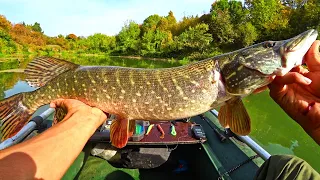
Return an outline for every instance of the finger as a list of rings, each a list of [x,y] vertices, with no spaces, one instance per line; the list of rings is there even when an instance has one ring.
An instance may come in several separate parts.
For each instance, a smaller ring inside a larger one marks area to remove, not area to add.
[[[313,83],[312,82],[309,86],[311,89],[313,94],[317,96],[318,97],[320,97],[320,82],[318,80],[320,76],[320,72],[311,72],[307,74],[306,73],[306,77],[308,77],[310,79],[314,80]]]
[[[51,106],[51,104],[55,107],[60,106],[65,103],[64,102],[65,99],[56,99],[54,100],[50,103]]]
[[[65,99],[55,99],[57,100],[53,100],[50,104],[50,107],[54,108],[59,107],[63,108],[68,109],[68,108],[66,104]]]
[[[286,92],[287,90],[287,86],[283,84],[279,84],[272,82],[274,83],[269,84],[268,86],[270,91],[269,94],[277,103],[279,99],[281,99]]]
[[[294,68],[290,71],[292,72],[295,72],[305,75],[310,72],[309,71],[309,70],[305,68],[302,66],[298,66]]]
[[[258,93],[262,92],[268,88],[268,86],[264,86],[262,87],[261,87],[257,89],[254,91],[253,92],[254,94],[258,94]]]
[[[50,108],[56,108],[56,104],[52,102],[50,104]]]
[[[314,42],[308,51],[305,56],[305,60],[308,67],[310,71],[320,71],[320,55],[319,51],[320,41],[318,40]]]
[[[296,83],[302,85],[307,85],[311,84],[312,80],[304,76],[303,75],[296,72],[290,72],[285,75],[281,77],[280,76],[275,78],[276,79],[272,82],[283,86],[283,85]]]
[[[276,77],[274,81],[270,84],[268,86],[270,90],[270,96],[275,100],[280,98],[284,95],[287,90],[287,86],[285,85],[296,83],[302,85],[309,85],[312,81],[308,78],[296,72],[290,72],[285,75]]]
[[[59,107],[67,111],[67,113],[63,119],[62,118],[61,122],[65,120],[70,118],[73,114],[74,113],[70,111],[70,108],[67,101],[69,100],[67,99],[55,99],[57,100],[53,100],[50,104],[50,107],[57,109],[55,108]]]

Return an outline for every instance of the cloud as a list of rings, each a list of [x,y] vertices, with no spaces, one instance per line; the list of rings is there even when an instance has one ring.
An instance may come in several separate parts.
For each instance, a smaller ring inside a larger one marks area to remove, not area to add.
[[[39,22],[45,33],[50,36],[55,36],[59,34],[67,35],[68,34],[73,33],[79,36],[87,36],[98,32],[110,35],[114,35],[119,32],[124,24],[128,20],[133,20],[138,23],[142,23],[144,19],[153,14],[158,14],[162,16],[166,16],[171,9],[178,21],[184,16],[203,14],[203,12],[209,12],[213,0],[159,0],[155,1],[149,0],[126,0],[122,1],[112,0],[105,1],[101,0],[79,0],[75,1],[57,0],[52,1],[40,0],[36,0],[32,1],[28,0],[0,0],[0,13],[6,16],[11,22],[16,23],[24,21],[28,24],[32,24],[35,22]]]

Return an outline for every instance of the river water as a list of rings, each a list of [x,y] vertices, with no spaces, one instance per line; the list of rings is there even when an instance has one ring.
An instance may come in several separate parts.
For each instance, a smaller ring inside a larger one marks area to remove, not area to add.
[[[252,120],[252,131],[250,135],[256,141],[271,154],[286,154],[295,155],[305,160],[315,169],[320,173],[320,147],[304,132],[302,128],[283,112],[281,108],[269,97],[268,91],[264,91],[264,92],[246,97],[244,100],[245,105]],[[27,63],[31,61],[32,57],[12,57],[4,59],[0,58],[0,100],[4,98],[20,92],[31,91],[35,89],[31,87],[24,81],[24,74],[18,69],[23,69],[26,67]],[[116,57],[93,56],[77,57],[71,56],[73,57],[65,57],[69,60],[75,63],[83,65],[101,65],[122,66],[148,68],[159,68],[179,66],[186,63],[171,61],[136,59],[127,59]],[[15,72],[1,72],[3,70],[8,70],[13,68]]]

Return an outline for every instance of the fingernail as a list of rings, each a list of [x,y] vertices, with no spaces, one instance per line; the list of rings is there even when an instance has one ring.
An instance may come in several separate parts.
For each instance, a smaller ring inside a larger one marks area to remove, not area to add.
[[[306,77],[304,77],[304,79],[307,84],[311,84],[312,80]]]

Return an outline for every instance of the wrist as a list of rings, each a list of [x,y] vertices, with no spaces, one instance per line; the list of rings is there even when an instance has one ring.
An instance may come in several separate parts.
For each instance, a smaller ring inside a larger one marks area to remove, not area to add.
[[[96,128],[98,128],[107,118],[106,114],[99,109],[95,108],[90,108],[90,110],[87,109],[84,111],[81,110],[73,113],[72,117],[69,119],[73,119],[76,121],[80,123],[85,123],[87,127],[88,126],[91,125]]]

